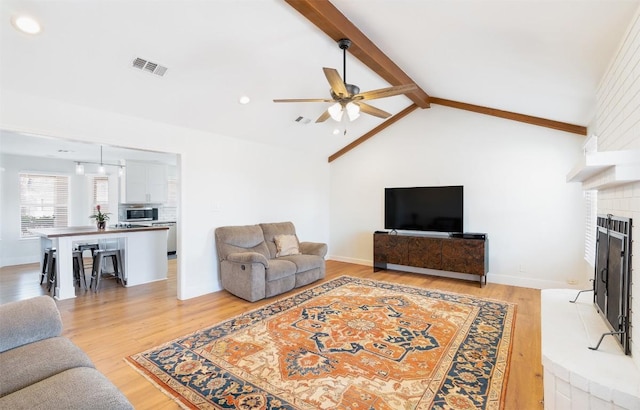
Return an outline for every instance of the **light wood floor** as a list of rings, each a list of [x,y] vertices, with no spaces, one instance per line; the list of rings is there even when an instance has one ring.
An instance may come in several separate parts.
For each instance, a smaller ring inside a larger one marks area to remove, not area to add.
[[[252,303],[246,302],[223,291],[183,301],[176,300],[176,260],[169,260],[169,280],[127,288],[105,280],[99,293],[78,291],[79,296],[71,300],[57,301],[64,325],[64,333],[88,354],[97,366],[128,398],[137,409],[177,409],[177,405],[124,362],[123,357],[142,351],[268,303],[274,299]],[[414,286],[443,290],[512,302],[518,305],[505,409],[542,409],[543,389],[542,382],[540,312],[540,290],[490,284],[481,289],[477,283],[409,273],[385,271],[373,273],[370,267],[332,261],[327,261],[327,280],[343,275],[375,279]],[[38,264],[0,268],[0,303],[47,293],[39,284]]]

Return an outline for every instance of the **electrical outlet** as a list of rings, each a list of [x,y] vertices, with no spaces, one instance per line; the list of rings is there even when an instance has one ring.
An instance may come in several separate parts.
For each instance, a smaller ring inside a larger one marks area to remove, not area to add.
[[[523,273],[526,272],[525,266],[523,264],[519,264],[519,272]]]

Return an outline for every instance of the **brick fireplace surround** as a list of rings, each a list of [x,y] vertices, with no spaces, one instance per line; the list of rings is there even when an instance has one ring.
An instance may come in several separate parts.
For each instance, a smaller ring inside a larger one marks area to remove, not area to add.
[[[542,290],[542,347],[544,374],[545,410],[601,410],[640,409],[640,245],[640,105],[640,8],[638,8],[596,91],[596,115],[589,127],[589,134],[596,137],[596,156],[614,158],[610,163],[596,163],[596,168],[586,169],[588,176],[572,181],[581,182],[583,190],[597,190],[597,215],[611,214],[634,219],[635,225],[632,229],[636,252],[632,255],[631,288],[631,321],[631,356],[625,356],[619,344],[610,336],[606,336],[598,351],[589,350],[587,346],[595,346],[602,333],[608,332],[605,322],[596,311],[593,304],[593,293],[582,293],[576,304],[568,303],[576,296],[577,290]],[[586,279],[594,277],[591,269]]]

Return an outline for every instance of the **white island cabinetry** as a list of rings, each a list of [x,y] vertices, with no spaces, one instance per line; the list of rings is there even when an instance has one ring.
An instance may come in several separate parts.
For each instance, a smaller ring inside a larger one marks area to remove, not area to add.
[[[168,186],[168,170],[167,165],[140,161],[126,161],[126,173],[124,179],[124,191],[123,193],[125,200],[120,202],[137,203],[166,203],[168,196],[167,188]]]
[[[109,228],[102,230],[92,227],[78,227],[37,229],[30,231],[41,237],[41,249],[43,254],[45,248],[56,247],[56,273],[57,277],[55,293],[55,298],[61,300],[76,297],[73,278],[72,252],[76,246],[82,243],[98,243],[101,249],[120,249],[125,281],[127,287],[166,279],[168,267],[167,256],[167,237],[168,227],[160,226],[129,228]]]

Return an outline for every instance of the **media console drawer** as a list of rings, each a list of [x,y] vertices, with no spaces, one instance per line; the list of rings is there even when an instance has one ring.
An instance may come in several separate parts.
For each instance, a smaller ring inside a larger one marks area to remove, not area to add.
[[[488,244],[487,235],[483,234],[482,238],[472,239],[449,237],[435,237],[412,235],[394,235],[386,233],[374,233],[374,272],[380,270],[387,269],[387,265],[391,264],[422,268],[478,275],[481,286],[486,282],[486,274],[488,270]]]

